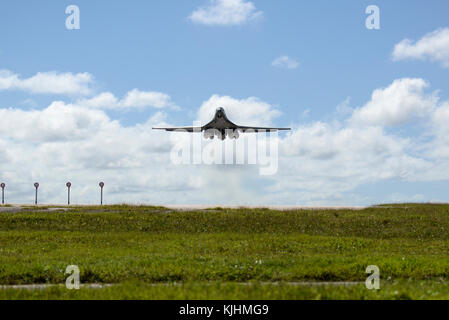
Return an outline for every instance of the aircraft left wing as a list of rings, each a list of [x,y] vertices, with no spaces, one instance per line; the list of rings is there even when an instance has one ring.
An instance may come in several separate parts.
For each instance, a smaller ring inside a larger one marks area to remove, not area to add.
[[[181,132],[182,130],[188,132],[200,132],[202,131],[202,127],[172,127],[164,128],[154,127],[151,129],[156,130],[174,131],[180,130]]]

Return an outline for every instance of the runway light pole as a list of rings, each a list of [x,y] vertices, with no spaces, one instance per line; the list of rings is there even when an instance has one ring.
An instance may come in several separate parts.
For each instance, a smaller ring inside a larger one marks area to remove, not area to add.
[[[68,189],[68,205],[70,205],[70,194],[71,182],[67,182],[66,185]]]
[[[6,186],[5,183],[1,183],[0,186],[2,190],[2,206],[4,203],[4,190]]]
[[[103,192],[104,182],[100,182],[99,185],[101,189],[101,205],[103,205]]]
[[[39,184],[37,181],[35,184],[34,182],[35,192],[35,205],[37,205],[37,201],[38,193]]]

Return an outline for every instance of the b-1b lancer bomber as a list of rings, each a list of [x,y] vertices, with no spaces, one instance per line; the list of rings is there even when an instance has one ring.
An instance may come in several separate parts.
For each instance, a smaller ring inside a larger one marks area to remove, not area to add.
[[[237,125],[230,121],[227,117],[224,108],[218,108],[215,113],[214,118],[210,122],[205,125],[201,127],[179,127],[161,128],[153,127],[153,129],[158,130],[172,131],[187,132],[193,133],[194,132],[204,132],[204,137],[207,139],[214,139],[215,135],[218,139],[225,140],[227,136],[231,139],[239,139],[239,132],[243,133],[248,132],[261,132],[287,130],[291,130],[291,128],[281,128],[259,127],[243,126]]]

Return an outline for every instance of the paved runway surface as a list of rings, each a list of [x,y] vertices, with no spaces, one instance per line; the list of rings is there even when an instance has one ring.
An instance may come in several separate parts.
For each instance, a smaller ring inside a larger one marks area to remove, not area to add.
[[[351,286],[360,285],[365,282],[347,281],[326,282],[312,281],[301,281],[299,282],[261,282],[256,284],[267,285],[278,285],[299,286],[303,286],[307,287],[314,286]],[[27,284],[25,285],[0,285],[0,290],[14,289],[29,290],[41,290],[59,286],[62,287],[66,284]],[[85,284],[81,283],[80,287],[88,289],[100,289],[110,287],[117,285],[118,284],[105,284],[93,283]],[[184,284],[181,282],[175,282],[173,283],[149,283],[149,285],[154,286],[181,286]],[[237,282],[236,284],[244,286],[251,286],[257,283],[252,282]],[[212,281],[210,284],[214,284]]]
[[[232,209],[246,208],[251,209],[255,209],[264,208],[268,209],[281,211],[304,210],[362,210],[368,207],[358,206],[283,206],[279,205],[265,206],[232,206],[210,205],[160,205],[173,210],[187,211],[196,210],[204,210],[217,208]],[[10,206],[0,206],[0,212],[18,212],[24,209],[31,209],[36,208],[38,209],[44,207],[52,206],[52,208],[44,208],[49,211],[64,210],[68,210],[68,206],[59,204],[48,204],[36,205],[15,204]],[[75,205],[72,207],[81,206],[89,206],[87,205]]]
[[[331,206],[327,207],[323,206],[287,206],[279,205],[257,206],[231,206],[209,205],[165,205],[164,207],[175,210],[203,210],[215,208],[236,209],[242,208],[255,209],[265,208],[268,209],[281,211],[304,210],[321,210],[325,209],[338,210],[348,209],[353,210],[362,210],[368,207],[354,206]]]

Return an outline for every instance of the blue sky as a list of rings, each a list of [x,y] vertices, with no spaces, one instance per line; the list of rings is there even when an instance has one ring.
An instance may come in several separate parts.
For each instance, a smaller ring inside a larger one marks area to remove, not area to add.
[[[234,0],[238,5],[251,2],[256,19],[247,18],[238,23],[206,24],[188,18],[197,10],[217,5],[217,1],[199,0],[193,1],[33,1],[18,1],[0,4],[0,70],[7,70],[23,79],[45,72],[80,74],[88,73],[93,77],[88,85],[92,92],[87,95],[58,93],[8,89],[0,90],[0,108],[27,111],[47,109],[55,100],[70,104],[106,92],[113,93],[119,100],[133,89],[166,94],[177,108],[155,108],[151,106],[123,111],[114,107],[100,110],[112,124],[116,120],[122,129],[148,125],[148,119],[156,115],[171,125],[189,125],[199,117],[200,107],[214,95],[227,96],[240,100],[256,97],[281,113],[269,122],[279,126],[291,126],[302,138],[316,123],[346,127],[351,115],[337,115],[337,106],[345,102],[349,111],[361,108],[370,101],[374,90],[388,87],[397,79],[422,79],[428,82],[424,95],[437,91],[439,102],[429,108],[437,110],[449,99],[448,67],[434,56],[448,57],[448,47],[441,46],[419,56],[393,59],[392,55],[396,45],[405,39],[415,42],[432,32],[449,27],[449,3],[445,1],[305,1]],[[207,199],[185,194],[185,202],[218,202],[225,197],[231,203],[256,203],[270,193],[272,202],[288,204],[368,204],[395,200],[448,201],[449,178],[443,168],[435,169],[445,158],[441,152],[429,159],[424,150],[431,148],[427,142],[443,145],[428,119],[420,114],[417,122],[409,121],[397,126],[382,125],[382,133],[397,140],[406,139],[425,142],[411,146],[403,144],[403,154],[397,157],[405,161],[402,155],[428,161],[428,166],[412,167],[413,178],[393,174],[380,178],[366,177],[348,187],[346,181],[335,185],[338,162],[329,174],[335,195],[330,189],[325,196],[318,196],[319,189],[302,187],[300,178],[290,194],[275,196],[271,187],[282,185],[283,175],[296,175],[295,169],[287,174],[281,164],[279,179],[265,180],[257,176],[241,176],[236,168],[237,184],[251,193],[256,186],[261,189],[247,199],[223,193]],[[18,145],[27,145],[30,152],[41,155],[42,149],[50,148],[52,142],[44,140],[30,142],[14,137],[4,137],[6,145],[13,143],[9,160],[0,165],[0,178],[12,180],[19,172],[13,159],[23,156]],[[135,183],[138,196],[131,201],[179,202],[179,195],[185,193],[170,187],[154,188],[157,198],[145,198],[145,183]],[[376,4],[380,9],[380,30],[368,30],[365,26],[365,7]],[[65,8],[73,3],[80,8],[80,30],[67,30]],[[63,162],[58,170],[71,169],[66,178],[90,176],[90,166],[78,167]],[[54,174],[43,159],[39,168],[31,165],[29,179],[46,179],[46,175],[37,172],[42,168]],[[275,67],[272,62],[283,55],[300,64],[297,68]],[[48,193],[43,193],[44,200],[57,202],[59,197],[51,195],[58,183],[48,177]],[[309,168],[307,180],[319,175],[323,185],[328,184],[323,176],[323,167]],[[12,191],[17,202],[28,193],[23,185]],[[116,188],[110,201],[126,201],[125,194]],[[110,176],[127,175],[129,168],[118,165]],[[286,160],[300,166],[303,161],[314,161],[313,157],[306,160],[300,156]],[[177,168],[194,176],[200,174],[194,168]],[[148,180],[163,179],[163,175],[148,173]],[[90,187],[86,186],[82,191],[89,200]],[[209,184],[198,184],[198,193]],[[171,172],[167,166],[155,172]],[[370,162],[361,160],[369,172]],[[151,139],[164,139],[159,134]],[[125,149],[119,157],[127,157]],[[295,191],[304,195],[297,199]],[[296,139],[293,134],[284,139]],[[339,179],[352,179],[350,175]]]

